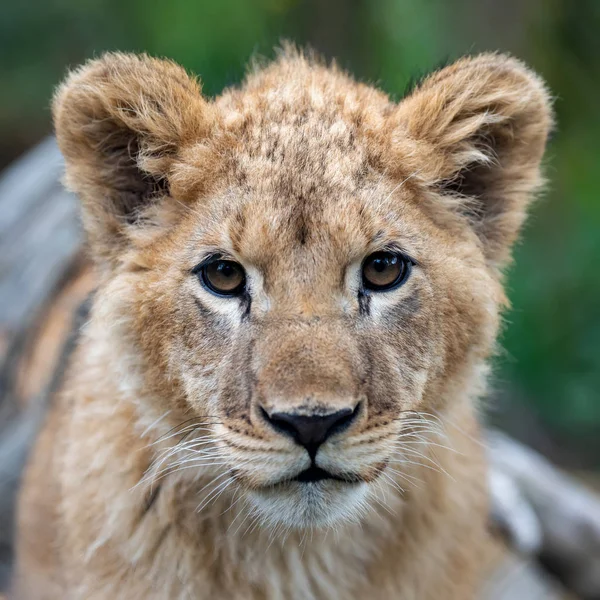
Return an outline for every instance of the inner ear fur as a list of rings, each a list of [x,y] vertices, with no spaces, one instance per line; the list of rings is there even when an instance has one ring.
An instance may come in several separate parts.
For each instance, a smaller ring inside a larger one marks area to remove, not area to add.
[[[552,122],[552,113],[549,93],[541,79],[516,59],[499,54],[486,54],[471,58],[465,58],[430,75],[406,98],[400,102],[393,115],[391,147],[393,167],[402,170],[401,176],[413,176],[435,191],[449,209],[460,212],[470,223],[481,240],[486,257],[493,266],[502,267],[508,262],[512,245],[526,216],[527,207],[535,192],[542,184],[540,165]]]
[[[83,218],[93,252],[97,258],[113,261],[126,242],[128,226],[137,221],[144,210],[169,193],[169,173],[181,149],[205,138],[210,126],[210,106],[202,96],[199,83],[175,63],[142,55],[111,53],[90,62],[70,74],[57,91],[52,105],[57,140],[66,162],[66,185],[80,196],[83,207]]]

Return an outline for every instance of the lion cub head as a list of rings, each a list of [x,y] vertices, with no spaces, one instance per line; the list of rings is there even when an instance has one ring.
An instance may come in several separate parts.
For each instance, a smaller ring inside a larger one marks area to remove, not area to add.
[[[360,515],[377,487],[402,475],[403,440],[426,441],[433,418],[480,391],[482,366],[493,347],[503,295],[500,275],[524,218],[528,201],[540,182],[539,166],[551,121],[548,94],[539,79],[516,60],[495,54],[466,58],[429,76],[399,103],[343,74],[288,51],[276,62],[249,75],[244,85],[213,100],[202,97],[198,82],[173,62],[112,53],[73,72],[57,93],[54,106],[57,137],[67,164],[67,184],[82,197],[84,223],[101,278],[94,319],[102,321],[108,342],[106,368],[145,419],[154,421],[167,450],[160,463],[173,470],[184,467],[193,478],[210,473],[216,490],[235,489],[265,521],[297,527],[329,524]]]

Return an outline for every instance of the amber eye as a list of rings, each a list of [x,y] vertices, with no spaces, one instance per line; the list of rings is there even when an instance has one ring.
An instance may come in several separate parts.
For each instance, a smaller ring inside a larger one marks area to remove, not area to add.
[[[410,268],[412,264],[409,259],[398,253],[388,252],[376,252],[367,257],[363,264],[362,272],[363,288],[374,291],[383,291],[392,289],[401,285],[407,278],[410,272]]]
[[[238,296],[244,292],[246,284],[246,278],[244,268],[238,263],[230,260],[214,259],[200,265],[194,270],[198,275],[200,280],[207,290],[216,295],[223,296]]]

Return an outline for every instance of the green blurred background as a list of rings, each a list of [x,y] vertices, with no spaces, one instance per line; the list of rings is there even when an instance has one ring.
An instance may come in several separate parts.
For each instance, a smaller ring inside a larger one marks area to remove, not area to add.
[[[504,50],[523,58],[544,76],[556,98],[558,125],[548,152],[547,172],[550,183],[548,192],[534,208],[507,284],[513,304],[502,341],[504,351],[498,356],[488,417],[569,467],[600,467],[600,199],[600,177],[594,168],[599,160],[600,38],[600,0],[173,0],[164,3],[147,0],[28,0],[18,3],[5,0],[0,9],[0,169],[51,131],[49,105],[52,89],[70,67],[107,49],[133,50],[171,57],[200,75],[209,96],[242,79],[246,61],[254,54],[269,55],[282,37],[312,46],[364,80],[377,83],[399,99],[410,80],[449,59],[484,50]]]

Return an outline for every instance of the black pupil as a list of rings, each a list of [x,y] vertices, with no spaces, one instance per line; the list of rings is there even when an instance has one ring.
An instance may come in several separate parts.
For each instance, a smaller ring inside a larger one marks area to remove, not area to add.
[[[384,271],[397,262],[397,257],[386,257],[384,258],[378,258],[373,260],[372,265],[375,270],[380,273],[384,272]]]
[[[225,278],[229,278],[237,274],[237,268],[233,266],[233,264],[229,262],[219,262],[217,265],[217,270],[220,275]]]

